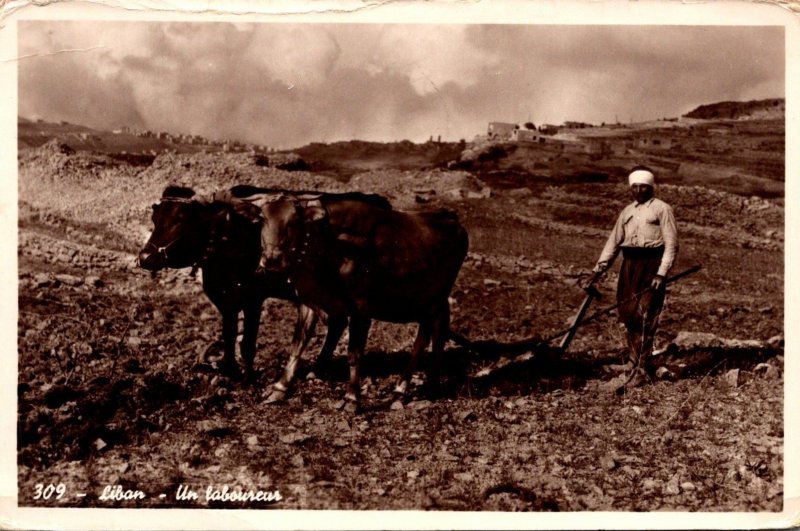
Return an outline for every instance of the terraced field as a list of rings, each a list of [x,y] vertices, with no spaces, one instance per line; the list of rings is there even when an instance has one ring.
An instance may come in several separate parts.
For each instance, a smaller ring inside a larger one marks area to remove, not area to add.
[[[451,297],[453,328],[471,339],[506,343],[537,336],[546,337],[565,328],[584,296],[575,283],[591,268],[629,191],[616,179],[592,183],[488,173],[479,178],[462,170],[377,168],[346,179],[264,165],[247,153],[158,154],[150,163],[134,163],[105,154],[71,153],[53,142],[19,151],[19,283],[18,472],[20,505],[100,507],[270,507],[284,509],[390,509],[540,511],[779,511],[783,502],[783,429],[784,201],[737,195],[697,183],[663,184],[656,193],[675,208],[682,243],[675,273],[699,262],[704,269],[671,287],[657,342],[663,361],[679,378],[653,381],[620,397],[602,389],[621,357],[622,334],[612,315],[582,328],[565,358],[555,357],[544,347],[525,363],[514,363],[512,354],[478,355],[448,344],[444,396],[431,400],[421,394],[417,377],[410,402],[401,410],[382,405],[413,342],[413,327],[376,323],[369,338],[364,381],[365,413],[353,416],[338,410],[347,373],[342,341],[331,380],[301,379],[286,403],[272,407],[263,400],[285,361],[294,315],[291,304],[267,301],[258,343],[257,382],[248,388],[197,361],[219,337],[219,317],[188,270],[168,271],[153,278],[133,263],[150,230],[149,208],[167,184],[184,184],[202,193],[240,183],[308,190],[361,190],[386,194],[397,208],[445,206],[456,211],[470,233],[470,252]],[[280,500],[240,503],[207,496],[224,485],[241,490],[280,491]],[[34,499],[43,476],[68,487],[59,499]],[[106,485],[145,494],[136,500],[100,499]],[[599,308],[613,302],[614,273],[602,281]],[[180,488],[198,491],[198,500],[177,499]],[[316,336],[310,352],[317,352],[323,336]]]

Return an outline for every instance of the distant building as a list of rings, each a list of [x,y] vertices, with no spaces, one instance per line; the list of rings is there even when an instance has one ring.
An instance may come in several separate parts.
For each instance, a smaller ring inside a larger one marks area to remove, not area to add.
[[[575,140],[564,140],[562,150],[566,153],[579,153],[593,155],[605,156],[612,153],[612,148],[606,140],[598,138],[584,138],[586,137]]]
[[[514,129],[511,134],[511,140],[517,142],[544,142],[545,140],[539,132],[535,130],[521,129]]]
[[[643,149],[671,149],[673,145],[672,139],[668,137],[661,137],[648,135],[637,138],[636,143],[636,147]]]
[[[498,138],[511,139],[513,132],[520,127],[516,124],[500,122],[490,122],[488,125],[488,129],[487,133],[489,138]]]
[[[540,132],[546,135],[554,135],[558,133],[559,131],[559,127],[555,125],[549,124],[543,124],[543,125],[539,127],[539,132]]]
[[[585,128],[594,127],[590,124],[581,122],[571,121],[565,121],[563,125],[567,128],[574,129],[581,129]]]

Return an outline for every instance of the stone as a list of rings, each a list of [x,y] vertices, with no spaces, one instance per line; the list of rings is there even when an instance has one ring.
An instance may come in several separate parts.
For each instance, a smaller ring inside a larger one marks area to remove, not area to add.
[[[199,422],[197,426],[203,432],[209,435],[219,437],[224,437],[232,432],[231,428],[227,426],[221,422],[212,420],[205,420]]]
[[[86,356],[92,354],[93,350],[92,346],[88,342],[82,341],[77,343],[73,346],[73,350],[75,354],[82,355]]]
[[[672,342],[675,345],[681,349],[693,349],[700,348],[719,347],[723,346],[723,341],[716,335],[712,333],[685,331],[680,331]]]
[[[84,281],[85,284],[92,287],[103,287],[105,284],[103,280],[96,276],[87,276]]]
[[[679,478],[677,474],[675,474],[664,487],[664,493],[667,495],[676,495],[680,494],[680,489]]]
[[[676,379],[676,375],[671,371],[667,367],[661,366],[656,370],[655,375],[656,379],[663,380],[670,380],[672,381]]]
[[[754,367],[754,372],[762,376],[767,379],[776,379],[780,378],[780,370],[775,366],[771,364],[767,363],[760,363]]]
[[[83,284],[84,280],[80,277],[72,275],[64,274],[58,274],[54,276],[56,280],[63,284],[71,286],[79,286]]]
[[[768,346],[774,349],[778,349],[784,347],[784,339],[783,335],[779,334],[771,337],[765,342]]]
[[[733,388],[738,387],[739,383],[739,377],[740,369],[732,369],[728,371],[723,375],[723,380],[728,387]]]
[[[617,467],[617,461],[611,456],[608,455],[601,457],[600,462],[601,467],[606,470],[610,471]]]
[[[661,486],[661,482],[660,481],[648,478],[642,481],[642,487],[646,492],[655,490]]]
[[[312,438],[312,436],[306,434],[300,433],[291,433],[280,436],[279,439],[283,444],[299,444],[304,442]]]
[[[36,273],[33,278],[34,280],[34,286],[38,288],[45,287],[51,284],[51,279],[49,275],[45,273]]]
[[[475,411],[468,410],[470,411],[465,411],[458,414],[458,419],[460,422],[471,421],[477,420],[477,415],[473,412]]]
[[[617,393],[619,390],[624,389],[625,382],[627,381],[627,375],[623,373],[603,383],[598,386],[599,390],[603,392],[613,393]]]
[[[734,348],[745,349],[760,349],[764,347],[764,342],[758,340],[748,339],[723,339],[722,342],[724,347],[734,349]]]
[[[142,342],[141,338],[137,337],[128,337],[125,342],[128,346],[133,347],[138,347],[140,346]]]
[[[758,363],[752,370],[756,373],[764,373],[769,368],[770,364],[766,363]]]

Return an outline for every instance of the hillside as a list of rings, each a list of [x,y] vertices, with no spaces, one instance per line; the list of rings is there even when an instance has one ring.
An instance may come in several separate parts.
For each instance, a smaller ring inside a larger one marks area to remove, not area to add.
[[[18,117],[18,142],[20,149],[38,147],[54,139],[77,151],[88,151],[109,154],[130,154],[154,156],[167,151],[181,153],[265,151],[262,146],[247,146],[239,142],[213,141],[194,135],[173,134],[166,132],[140,131],[125,127],[112,131],[98,130],[64,121],[56,123],[39,120],[34,121],[23,117]]]
[[[465,142],[453,143],[430,141],[418,144],[408,141],[382,143],[353,140],[345,142],[326,143],[314,143],[292,150],[309,163],[311,169],[343,178],[349,177],[360,172],[383,168],[392,168],[400,170],[426,169],[445,166],[448,162],[459,156],[466,146]]]
[[[785,112],[785,99],[779,99],[755,100],[744,102],[739,102],[729,101],[710,104],[700,106],[685,115],[686,117],[706,120],[717,119],[778,119],[782,118]]]
[[[465,170],[500,187],[518,187],[537,182],[621,182],[629,167],[645,163],[657,171],[661,183],[703,186],[740,195],[778,198],[783,196],[785,145],[784,100],[765,100],[751,102],[725,102],[701,106],[681,118],[634,124],[620,124],[584,127],[561,127],[555,135],[541,135],[533,142],[478,136],[471,142],[450,143],[432,141],[417,143],[407,141],[383,143],[358,141],[309,144],[287,152],[276,153],[263,146],[209,140],[195,136],[129,130],[99,131],[73,124],[19,119],[19,145],[21,149],[41,146],[52,141],[77,151],[94,153],[143,166],[151,164],[161,154],[239,153],[253,156],[261,165],[290,170],[308,170],[346,182],[360,173],[384,169],[418,171],[436,168]]]

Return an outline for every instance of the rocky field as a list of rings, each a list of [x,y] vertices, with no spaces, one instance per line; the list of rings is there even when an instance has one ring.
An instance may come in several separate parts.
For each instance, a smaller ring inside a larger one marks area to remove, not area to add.
[[[345,180],[307,172],[281,170],[246,153],[159,154],[150,162],[70,150],[55,141],[19,153],[18,481],[20,506],[165,507],[547,511],[780,511],[783,506],[783,429],[784,209],[782,199],[760,199],[707,188],[701,182],[659,186],[656,194],[674,206],[682,242],[675,273],[700,262],[703,270],[671,286],[657,341],[660,360],[676,377],[650,382],[619,397],[604,388],[622,357],[623,335],[612,314],[582,328],[563,359],[544,347],[519,361],[507,352],[476,354],[450,343],[447,347],[444,397],[428,401],[415,385],[412,400],[401,410],[382,406],[413,341],[414,327],[376,323],[371,331],[364,371],[365,413],[353,416],[338,409],[347,373],[342,341],[331,380],[301,379],[287,403],[265,405],[265,393],[278,376],[291,338],[294,308],[286,302],[267,300],[260,334],[256,384],[248,387],[219,374],[197,360],[219,337],[220,318],[188,270],[162,272],[154,278],[135,266],[135,255],[150,234],[150,208],[167,184],[190,185],[200,193],[241,183],[301,190],[362,190],[385,194],[398,209],[444,205],[458,212],[470,235],[470,251],[451,297],[453,328],[471,339],[507,343],[532,337],[547,337],[567,327],[584,295],[575,283],[592,267],[619,210],[630,198],[620,182],[574,183],[475,175],[463,171],[372,169]],[[222,501],[216,494],[228,489],[280,492],[280,499],[245,502]],[[599,286],[604,296],[597,309],[613,303],[616,277],[612,272]],[[123,493],[143,492],[145,497],[101,495],[107,485]],[[65,485],[46,499],[36,485]],[[310,351],[318,351],[325,328],[320,327]],[[189,489],[199,493],[198,500],[177,499]]]

